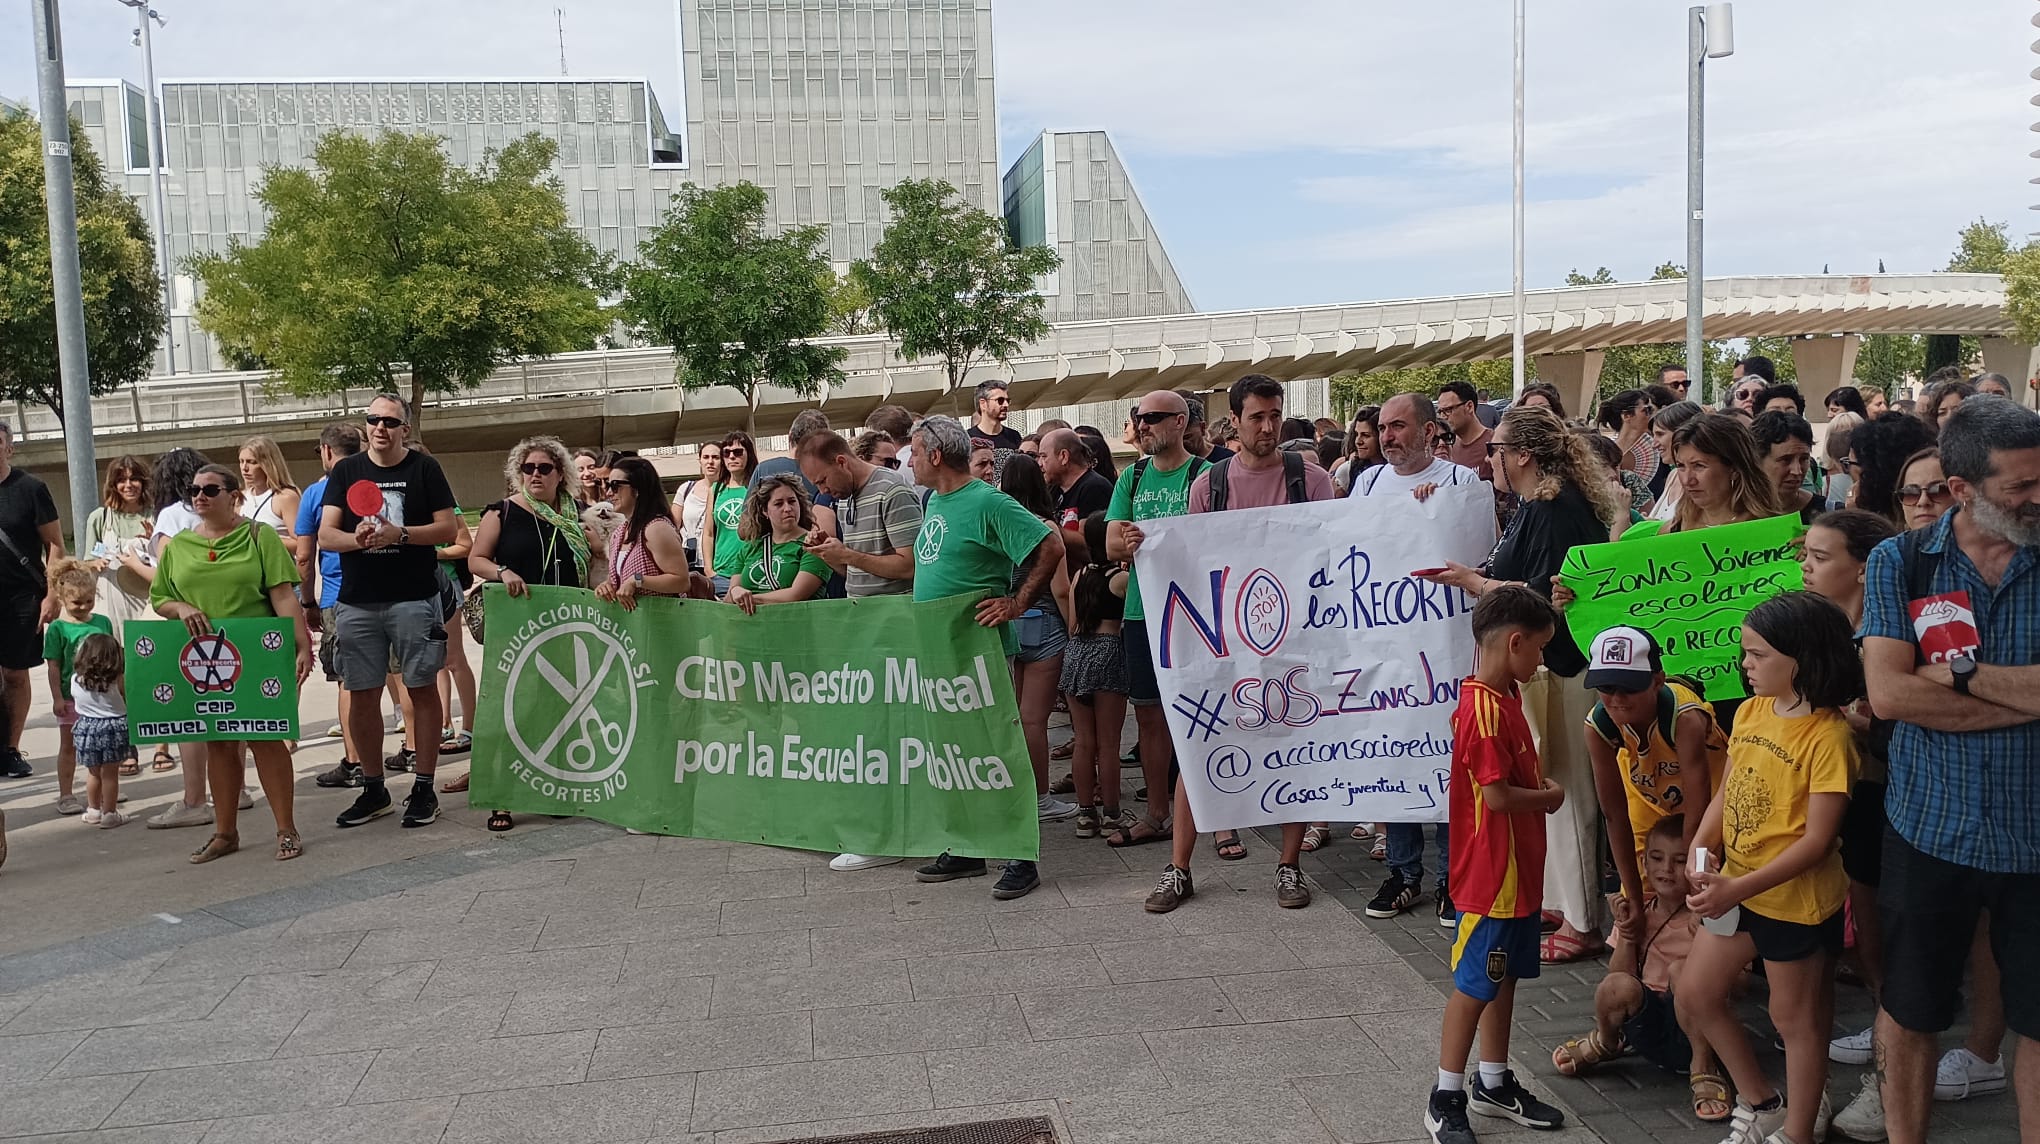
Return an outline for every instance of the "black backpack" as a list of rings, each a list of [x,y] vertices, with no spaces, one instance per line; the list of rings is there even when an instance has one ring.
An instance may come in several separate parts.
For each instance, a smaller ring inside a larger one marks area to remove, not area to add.
[[[1137,497],[1139,486],[1150,466],[1151,456],[1141,456],[1132,467],[1132,479],[1129,489],[1129,500]],[[1188,475],[1188,481],[1193,483],[1196,478],[1210,463],[1203,458],[1192,456],[1189,463],[1192,466]]]
[[[1304,461],[1300,454],[1289,450],[1281,450],[1288,504],[1301,504],[1308,500]],[[1229,502],[1229,467],[1233,458],[1228,458],[1212,466],[1208,479],[1210,496],[1210,512],[1225,511]]]

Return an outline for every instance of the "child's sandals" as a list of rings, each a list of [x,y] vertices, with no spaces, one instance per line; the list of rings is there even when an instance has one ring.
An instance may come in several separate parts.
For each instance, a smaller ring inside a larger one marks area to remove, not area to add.
[[[1624,1055],[1626,1048],[1619,1040],[1611,1044],[1597,1029],[1581,1037],[1568,1040],[1552,1052],[1552,1061],[1559,1073],[1566,1076],[1576,1076],[1601,1063]]]
[[[1716,1123],[1730,1120],[1734,1107],[1727,1079],[1718,1073],[1693,1073],[1689,1078],[1694,1116],[1703,1122]]]

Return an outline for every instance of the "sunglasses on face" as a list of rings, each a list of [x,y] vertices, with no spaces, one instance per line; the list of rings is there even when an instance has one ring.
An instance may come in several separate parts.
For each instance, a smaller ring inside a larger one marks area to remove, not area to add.
[[[897,456],[880,459],[877,463],[887,468],[897,470],[900,466],[901,462]]]
[[[1494,457],[1501,451],[1511,447],[1511,443],[1507,442],[1491,441],[1486,446],[1486,455],[1490,458]]]
[[[1947,499],[1951,494],[1949,487],[1945,481],[1936,481],[1925,485],[1913,484],[1902,486],[1897,490],[1897,496],[1902,503],[1921,503],[1925,501],[1937,501]]]
[[[726,459],[733,457],[741,457],[745,455],[745,450],[741,448],[731,448],[725,450],[722,456]]]
[[[365,417],[366,424],[371,427],[379,427],[392,430],[403,427],[406,423],[403,418],[385,415],[371,415]]]
[[[630,487],[630,482],[626,479],[606,479],[603,483],[605,487],[609,492],[613,493],[621,488]]]
[[[202,485],[192,485],[187,487],[185,491],[187,499],[195,499],[202,497],[211,499],[220,497],[230,490],[226,486],[216,483],[209,483]]]
[[[1153,411],[1141,413],[1135,413],[1132,418],[1141,424],[1149,426],[1155,426],[1169,419],[1180,415],[1175,413],[1163,411]]]
[[[551,462],[544,462],[532,463],[528,462],[520,465],[519,470],[523,475],[530,476],[536,475],[541,476],[550,476],[559,470]]]
[[[1689,379],[1679,379],[1681,380],[1670,381],[1666,383],[1667,387],[1676,390],[1687,390],[1691,384]]]

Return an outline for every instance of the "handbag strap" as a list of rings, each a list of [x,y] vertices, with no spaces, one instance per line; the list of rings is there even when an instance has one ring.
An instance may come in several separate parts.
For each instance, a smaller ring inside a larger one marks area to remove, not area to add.
[[[36,564],[30,560],[7,534],[4,530],[0,530],[0,547],[4,547],[21,565],[31,576],[41,580]]]

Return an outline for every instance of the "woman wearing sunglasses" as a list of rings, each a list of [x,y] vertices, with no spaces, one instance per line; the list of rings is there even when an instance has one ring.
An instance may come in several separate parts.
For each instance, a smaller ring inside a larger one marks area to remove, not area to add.
[[[151,588],[151,605],[163,618],[183,622],[194,636],[209,634],[213,619],[275,616],[293,621],[297,680],[301,685],[313,666],[310,634],[294,589],[300,579],[295,560],[272,527],[241,517],[238,506],[239,477],[223,465],[202,466],[184,490],[197,522],[165,543]],[[189,859],[194,863],[208,863],[239,850],[237,823],[245,753],[253,755],[258,778],[270,803],[277,830],[276,860],[295,859],[303,850],[293,815],[293,774],[289,752],[280,740],[206,742],[208,780],[213,798],[214,833]]]
[[[535,436],[521,440],[509,453],[505,468],[506,498],[485,506],[467,557],[469,571],[479,579],[501,583],[510,596],[526,595],[531,584],[579,588],[585,585],[589,556],[586,539],[568,485],[572,472],[565,445],[553,436]],[[511,830],[515,823],[508,811],[493,810],[485,824],[491,832]]]
[[[699,547],[700,563],[712,579],[713,593],[718,599],[726,593],[739,558],[738,550],[742,543],[738,531],[751,481],[758,463],[756,446],[749,434],[731,432],[721,443],[722,476],[712,493],[711,522],[704,528]]]
[[[634,610],[638,596],[685,596],[690,593],[691,581],[683,542],[671,519],[671,509],[654,465],[640,457],[627,457],[614,462],[605,481],[606,496],[625,523],[610,537],[608,556],[609,574],[594,588],[598,598],[618,604],[627,611]]]

